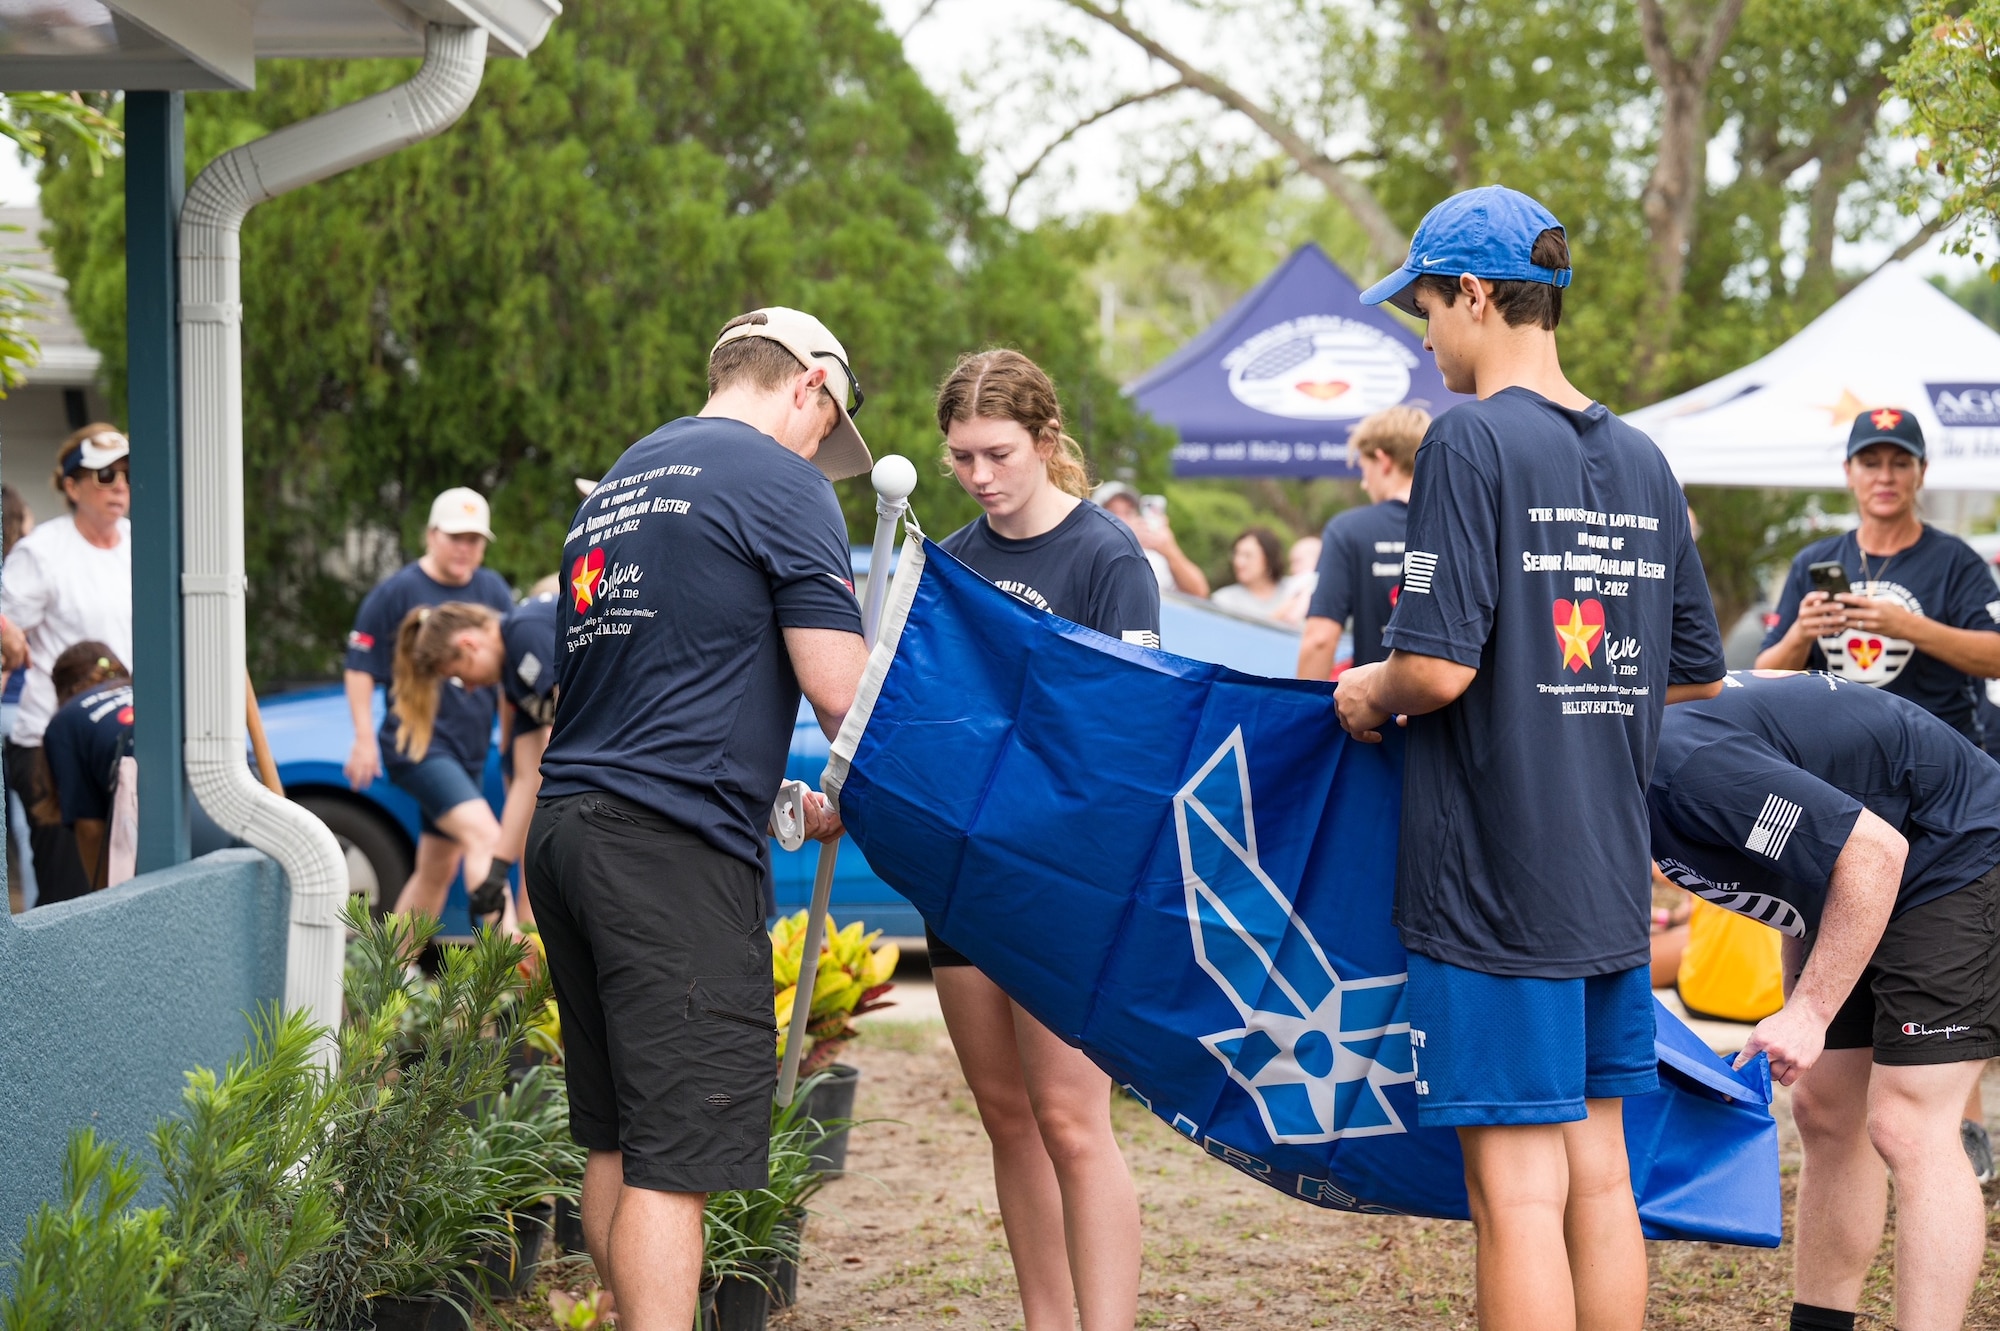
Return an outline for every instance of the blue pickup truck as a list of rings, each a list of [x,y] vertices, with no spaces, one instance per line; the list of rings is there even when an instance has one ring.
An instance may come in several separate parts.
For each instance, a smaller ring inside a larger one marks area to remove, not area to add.
[[[264,722],[286,795],[325,820],[347,854],[352,890],[382,910],[390,906],[410,872],[418,829],[416,802],[382,778],[358,794],[348,789],[342,770],[354,737],[342,688],[330,685],[280,694],[261,701]],[[1162,640],[1174,653],[1262,675],[1289,677],[1295,668],[1298,648],[1297,632],[1220,611],[1204,600],[1167,594],[1162,604]],[[892,935],[921,934],[922,921],[908,902],[877,877],[852,843],[842,846],[833,892],[833,914],[843,922],[857,918]],[[811,843],[798,852],[786,852],[771,843],[775,901],[781,913],[803,908],[810,899],[819,848]],[[796,723],[786,773],[817,789],[829,746],[809,708],[802,706]],[[443,917],[447,936],[469,932],[462,886],[455,886]],[[504,796],[496,737],[484,776],[484,792],[497,811]],[[867,552],[858,552],[857,572],[865,574]],[[378,690],[375,707],[378,722],[383,704]]]

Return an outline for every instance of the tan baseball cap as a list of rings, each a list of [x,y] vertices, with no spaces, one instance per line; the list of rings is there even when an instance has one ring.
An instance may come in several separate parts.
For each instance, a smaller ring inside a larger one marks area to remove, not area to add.
[[[863,399],[843,346],[817,317],[786,307],[767,307],[751,312],[752,318],[726,330],[714,346],[749,337],[762,337],[784,346],[803,366],[824,368],[827,374],[825,387],[837,407],[838,421],[829,435],[821,442],[812,461],[833,481],[869,472],[874,463],[853,422],[850,407],[858,409]]]
[[[478,534],[489,540],[495,539],[490,527],[490,510],[487,500],[474,490],[464,487],[454,487],[439,494],[434,501],[430,512],[428,526],[447,534]]]

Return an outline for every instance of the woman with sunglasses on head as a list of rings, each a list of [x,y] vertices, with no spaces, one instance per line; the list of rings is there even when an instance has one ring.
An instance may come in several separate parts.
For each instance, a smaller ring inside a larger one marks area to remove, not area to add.
[[[1083,1331],[1127,1331],[1135,1322],[1142,1245],[1136,1191],[1111,1129],[1109,1076],[1026,1013],[944,939],[930,934],[930,956],[941,1009],[992,1147],[998,1197],[1023,1303],[1026,1331],[1069,1329],[1080,1312]],[[1004,348],[963,357],[939,390],[937,416],[952,472],[985,514],[940,543],[943,549],[990,581],[1029,604],[1125,641],[1158,647],[1160,589],[1132,529],[1093,503],[1079,447],[1064,431],[1057,395],[1046,375],[1027,357]]]
[[[541,783],[540,766],[555,708],[556,598],[548,594],[534,597],[503,616],[484,604],[453,602],[410,610],[399,628],[394,657],[391,707],[398,722],[396,744],[402,756],[420,770],[428,763],[459,763],[456,757],[432,751],[440,692],[455,679],[466,689],[502,686],[501,733],[509,784],[502,815],[497,821],[478,789],[477,772],[470,772],[472,796],[431,816],[438,827],[460,845],[471,916],[477,921],[501,914],[503,926],[512,930],[518,918],[508,891],[509,874],[522,853]],[[525,892],[520,899],[519,923],[534,922]]]
[[[24,653],[28,674],[4,759],[7,782],[30,809],[30,843],[41,903],[73,899],[90,889],[71,831],[34,815],[35,806],[47,807],[39,749],[58,702],[50,670],[63,650],[83,640],[101,641],[123,662],[132,660],[129,445],[125,436],[109,424],[96,423],[72,433],[61,450],[54,483],[70,514],[37,525],[14,545],[0,583],[0,613],[10,626],[8,656]]]

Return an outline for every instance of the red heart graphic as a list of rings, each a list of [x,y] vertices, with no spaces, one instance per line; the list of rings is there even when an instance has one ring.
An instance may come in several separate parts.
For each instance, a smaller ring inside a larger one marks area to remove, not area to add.
[[[596,547],[575,560],[571,569],[570,582],[576,614],[585,614],[595,601],[598,586],[603,574],[605,559],[602,547]]]
[[[1330,401],[1351,390],[1350,382],[1335,380],[1322,380],[1320,381],[1300,381],[1295,384],[1296,390],[1306,395],[1321,401]]]
[[[1558,640],[1563,652],[1563,664],[1576,673],[1592,665],[1591,653],[1604,635],[1605,615],[1601,602],[1594,597],[1578,602],[1559,597],[1553,604],[1552,619]]]
[[[1849,657],[1861,671],[1867,671],[1879,659],[1885,646],[1879,638],[1871,638],[1864,640],[1858,637],[1847,639],[1845,646]]]

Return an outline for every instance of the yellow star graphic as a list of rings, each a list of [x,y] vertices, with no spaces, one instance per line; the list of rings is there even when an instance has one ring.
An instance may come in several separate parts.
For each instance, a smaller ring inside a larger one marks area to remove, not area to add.
[[[1592,640],[1599,626],[1584,623],[1580,603],[1573,603],[1568,624],[1556,624],[1555,629],[1563,647],[1563,665],[1575,671],[1590,667]]]
[[[571,581],[579,607],[586,607],[594,603],[594,587],[599,571],[585,566],[576,575]]]
[[[1834,426],[1849,425],[1859,415],[1868,409],[1868,404],[1854,395],[1850,389],[1843,387],[1839,400],[1832,404],[1817,404],[1816,409],[1828,411],[1830,418],[1830,424]]]

